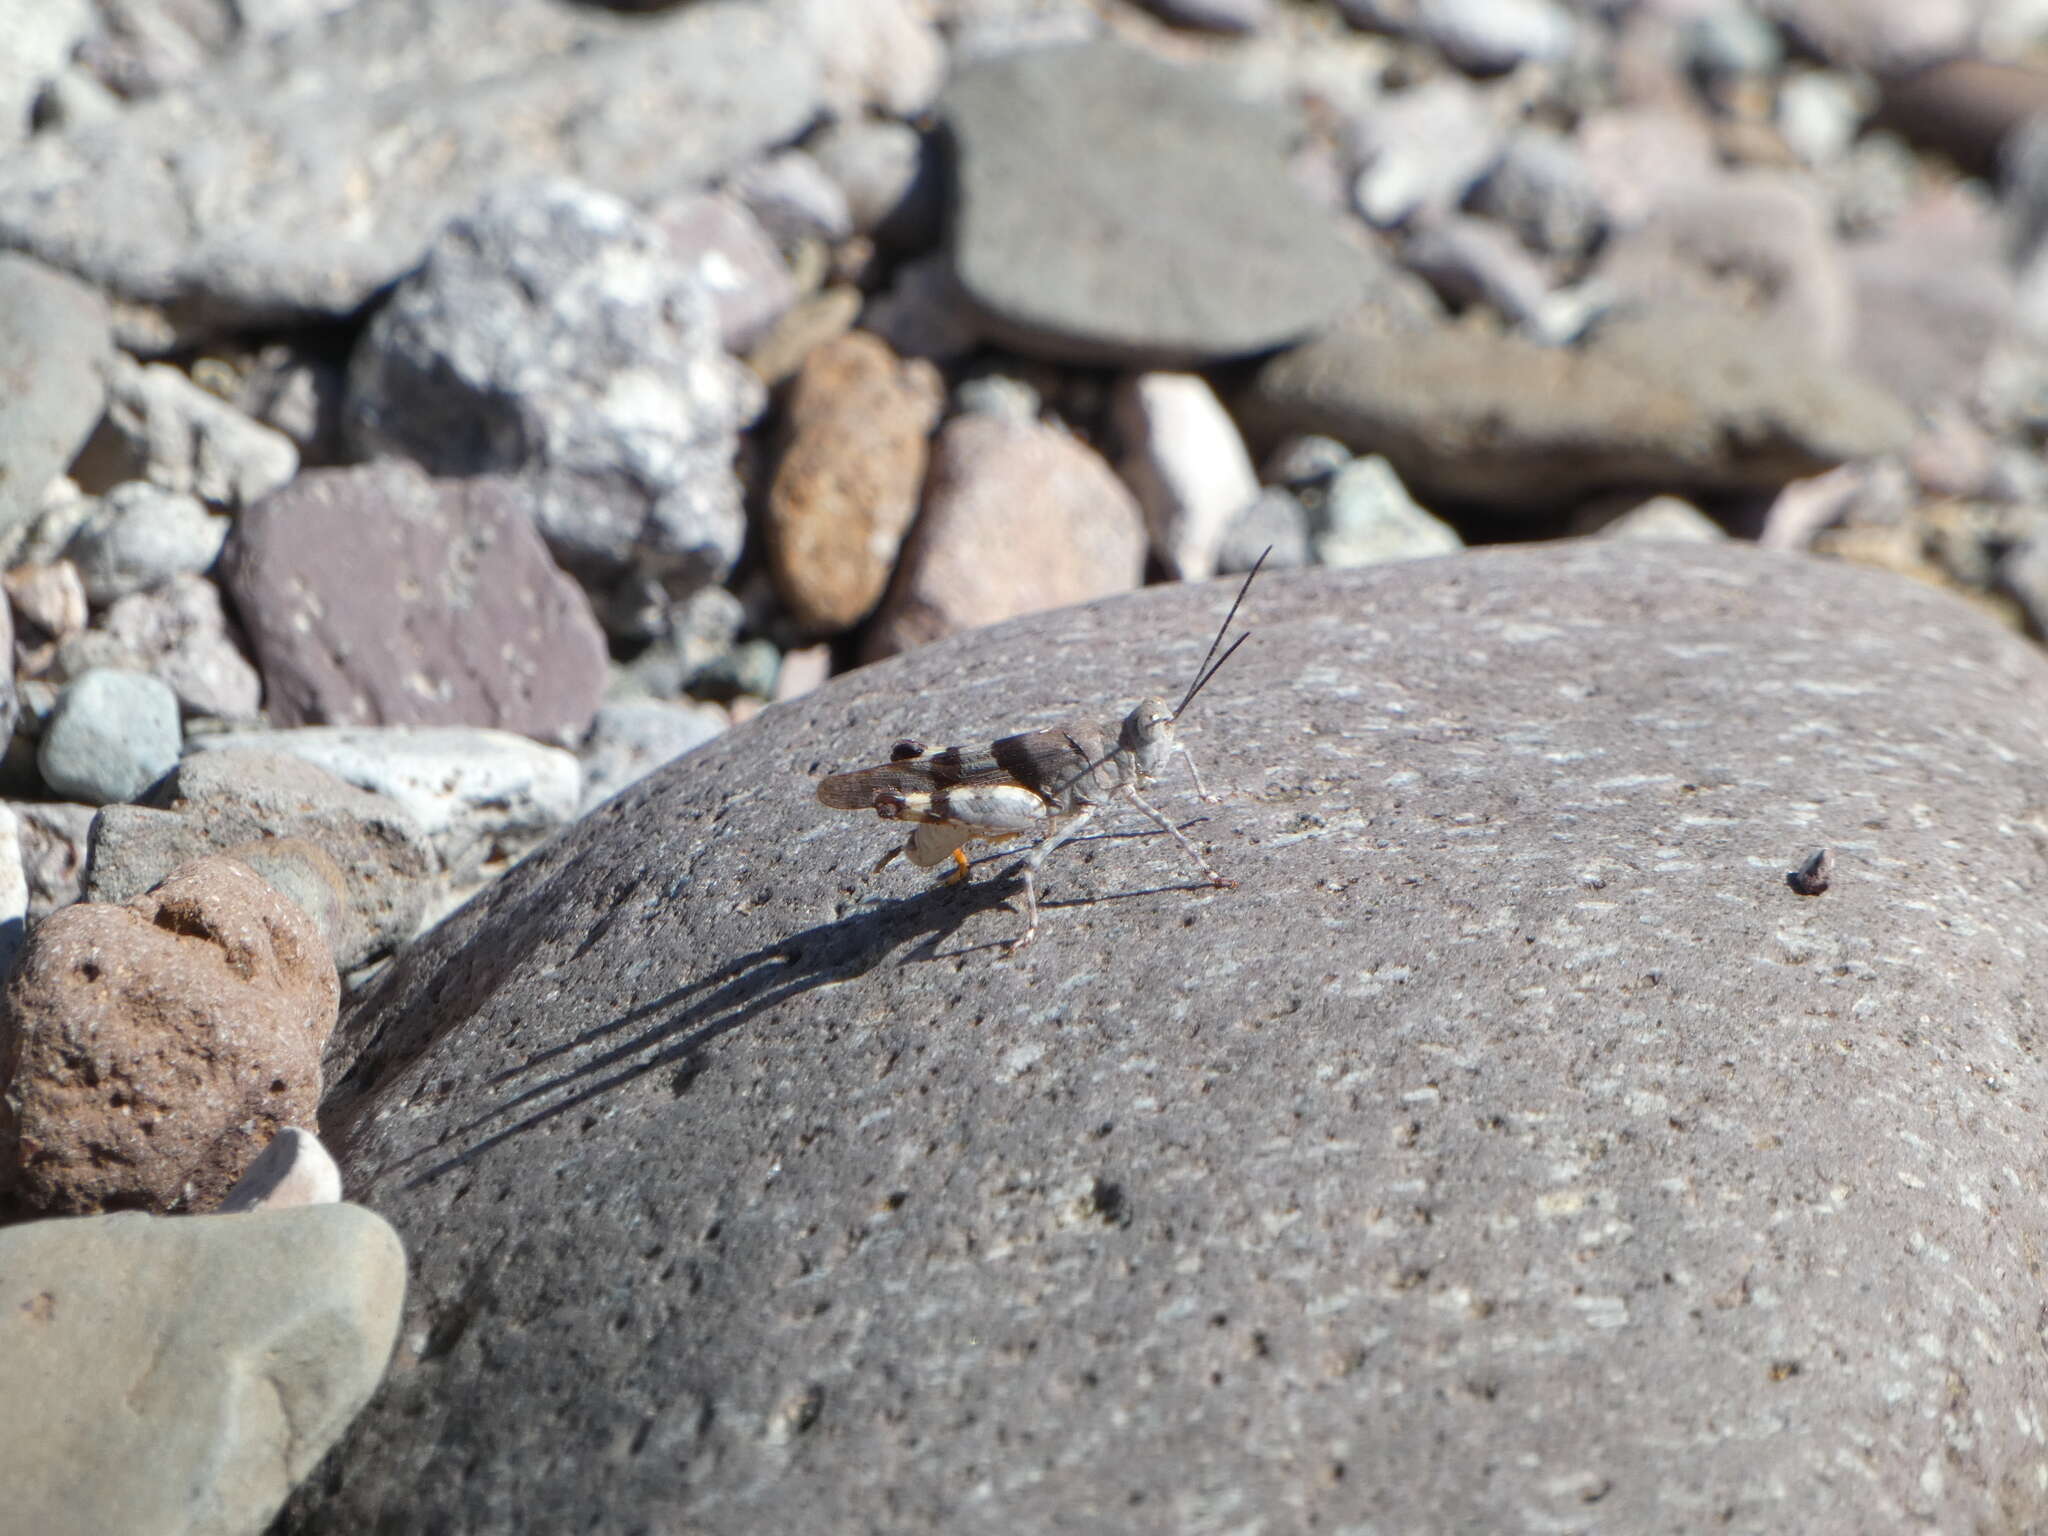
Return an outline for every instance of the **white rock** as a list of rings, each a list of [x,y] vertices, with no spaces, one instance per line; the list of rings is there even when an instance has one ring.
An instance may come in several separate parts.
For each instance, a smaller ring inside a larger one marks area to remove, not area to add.
[[[12,973],[23,940],[29,904],[29,890],[22,853],[20,820],[9,806],[0,803],[0,982]]]
[[[1341,569],[1455,553],[1465,547],[1459,534],[1413,501],[1390,463],[1375,454],[1352,461],[1334,476],[1321,509],[1313,542],[1318,563]]]
[[[1352,195],[1358,213],[1377,227],[1392,227],[1423,211],[1446,212],[1455,209],[1496,160],[1504,134],[1491,105],[1469,82],[1450,74],[1376,103],[1353,119],[1347,130],[1351,155],[1359,168]]]
[[[1154,553],[1175,580],[1202,580],[1216,574],[1218,552],[1231,519],[1257,497],[1259,488],[1254,467],[1236,426],[1204,378],[1192,374],[1162,372],[1128,375],[1118,383],[1112,414],[1126,451],[1118,468],[1143,507]]]
[[[220,1201],[218,1214],[239,1214],[253,1211],[335,1203],[341,1199],[342,1181],[338,1166],[318,1138],[306,1129],[288,1126],[279,1132]]]
[[[725,708],[715,703],[621,700],[601,705],[580,755],[584,772],[584,790],[579,811],[585,814],[632,783],[721,734],[731,722]]]
[[[1729,537],[1722,527],[1691,503],[1677,496],[1660,494],[1624,512],[1600,528],[1596,536],[1606,538],[1695,542],[1723,542]]]
[[[1845,157],[1856,140],[1864,120],[1874,105],[1874,88],[1841,72],[1809,70],[1793,73],[1779,84],[1775,118],[1782,139],[1808,166],[1827,166]]]
[[[1459,67],[1478,73],[1500,73],[1527,62],[1560,63],[1571,56],[1577,41],[1577,24],[1571,13],[1550,0],[1417,0],[1416,17],[1424,33]]]
[[[946,50],[937,32],[923,12],[930,9],[907,0],[779,0],[780,9],[810,38],[817,56],[825,61],[824,92],[828,109],[837,117],[852,119],[871,107],[888,116],[911,119],[931,106],[946,75]]]
[[[576,816],[581,792],[581,768],[573,754],[509,732],[486,729],[407,727],[368,728],[319,726],[267,732],[233,732],[193,739],[195,752],[239,746],[297,756],[360,788],[386,795],[401,804],[423,828],[452,880],[467,880],[488,865],[519,856]]]
[[[29,137],[38,99],[51,80],[61,73],[81,41],[95,30],[95,17],[89,0],[21,0],[0,6],[0,151],[10,150]]]

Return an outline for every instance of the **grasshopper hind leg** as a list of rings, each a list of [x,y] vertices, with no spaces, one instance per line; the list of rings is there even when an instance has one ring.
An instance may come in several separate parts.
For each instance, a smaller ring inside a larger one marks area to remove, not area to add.
[[[1022,864],[1026,926],[1023,934],[1008,945],[1008,953],[1014,955],[1030,945],[1036,938],[1039,926],[1039,912],[1037,896],[1037,875],[1048,857],[1092,820],[1098,808],[1090,804],[1063,825],[1051,830],[1032,851]]]

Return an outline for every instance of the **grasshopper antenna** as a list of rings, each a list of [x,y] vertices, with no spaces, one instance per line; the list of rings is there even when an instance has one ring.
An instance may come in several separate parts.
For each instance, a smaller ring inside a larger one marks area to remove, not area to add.
[[[1250,631],[1241,634],[1211,666],[1211,662],[1236,616],[1254,580],[1273,548],[1270,544],[1256,560],[1216,635],[1189,689],[1173,712],[1172,718],[1177,720],[1197,695],[1250,636]]]
[[[1210,663],[1236,615],[1252,583],[1273,547],[1269,545],[1254,563],[1238,593],[1190,688],[1170,717],[1176,721],[1204,686],[1251,636],[1250,630],[1240,634],[1212,665]],[[1086,776],[1110,761],[1121,750],[1120,746],[1087,763],[1053,789],[1052,798],[1056,799]]]

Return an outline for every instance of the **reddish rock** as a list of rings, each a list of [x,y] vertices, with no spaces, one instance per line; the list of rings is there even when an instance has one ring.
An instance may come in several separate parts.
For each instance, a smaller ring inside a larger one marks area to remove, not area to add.
[[[222,563],[257,654],[270,716],[277,725],[485,725],[552,740],[577,739],[587,730],[606,681],[607,644],[581,590],[553,562],[514,490],[493,478],[435,481],[405,462],[387,461],[357,467],[309,472],[240,515]]]
[[[902,554],[897,574],[869,638],[868,659],[877,659],[957,631],[1129,590],[1141,585],[1147,544],[1142,512],[1131,492],[1094,450],[1061,430],[1037,423],[977,415],[955,418],[939,434],[927,483],[923,514]]]
[[[0,1187],[36,1208],[69,1213],[122,1209],[210,1209],[282,1127],[316,1123],[322,1047],[337,1018],[338,984],[332,958],[313,921],[245,864],[213,856],[185,866],[155,889],[120,906],[85,903],[55,913],[35,930],[0,1001]]]
[[[767,500],[767,534],[771,567],[778,589],[799,623],[815,633],[832,634],[850,628],[868,615],[883,596],[901,542],[915,517],[926,465],[927,439],[943,405],[944,389],[935,367],[921,360],[902,360],[871,333],[854,331],[818,346],[806,357],[785,404],[786,442]]]

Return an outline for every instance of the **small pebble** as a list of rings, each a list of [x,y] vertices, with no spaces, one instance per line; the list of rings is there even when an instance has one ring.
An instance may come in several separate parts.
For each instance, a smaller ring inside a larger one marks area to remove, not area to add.
[[[338,1166],[315,1134],[298,1126],[283,1127],[221,1200],[219,1215],[339,1202],[342,1191],[342,1179]]]
[[[177,696],[167,684],[145,673],[102,668],[88,671],[63,689],[45,726],[38,751],[38,764],[47,787],[60,796],[97,805],[131,801],[176,765],[180,753],[181,733]]]
[[[1831,848],[1823,848],[1813,853],[1799,868],[1786,875],[1787,882],[1795,892],[1803,896],[1820,896],[1830,888],[1834,860]]]
[[[1373,454],[1346,465],[1331,481],[1312,542],[1318,563],[1335,568],[1350,568],[1454,553],[1464,548],[1464,542],[1452,528],[1414,502],[1396,472],[1385,459]]]

